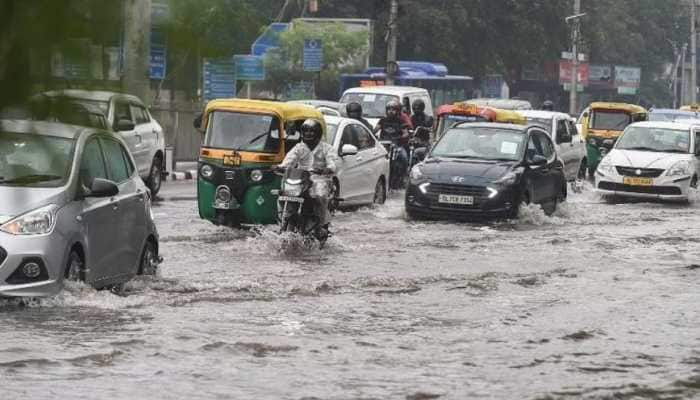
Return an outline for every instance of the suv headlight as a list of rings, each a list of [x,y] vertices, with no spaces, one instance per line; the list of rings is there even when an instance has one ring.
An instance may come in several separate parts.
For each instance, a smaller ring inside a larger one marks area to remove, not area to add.
[[[691,174],[691,164],[688,160],[684,160],[676,163],[671,167],[667,170],[667,176],[683,176]]]
[[[512,171],[510,171],[494,182],[494,184],[506,186],[512,185],[516,183],[519,175]]]
[[[41,235],[51,233],[55,226],[56,222],[56,213],[59,207],[52,204],[28,212],[9,221],[0,226],[0,230],[7,233],[15,235]]]
[[[610,158],[609,157],[605,157],[599,164],[597,168],[598,171],[604,174],[613,174],[614,172],[614,167]]]
[[[412,180],[418,180],[422,178],[423,178],[424,174],[423,173],[420,165],[416,165],[411,169],[410,176]]]

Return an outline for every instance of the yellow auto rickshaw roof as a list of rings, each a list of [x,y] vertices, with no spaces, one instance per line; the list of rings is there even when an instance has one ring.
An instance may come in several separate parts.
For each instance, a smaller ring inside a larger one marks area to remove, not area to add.
[[[305,118],[311,118],[317,120],[323,124],[324,122],[323,114],[313,107],[308,105],[282,102],[259,100],[239,99],[219,99],[211,101],[207,104],[205,114],[213,110],[220,110],[235,111],[257,113],[264,113],[275,114],[284,120],[297,120]]]
[[[679,108],[681,109],[678,110],[683,111],[696,111],[694,112],[700,111],[700,104],[694,103],[696,104],[685,105]]]
[[[590,109],[616,110],[623,111],[635,114],[647,114],[648,112],[646,109],[638,105],[625,103],[607,102],[595,102],[590,104]]]

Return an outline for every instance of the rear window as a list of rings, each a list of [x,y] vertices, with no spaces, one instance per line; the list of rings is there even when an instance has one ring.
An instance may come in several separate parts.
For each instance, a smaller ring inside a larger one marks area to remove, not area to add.
[[[346,104],[353,102],[361,104],[363,111],[363,116],[366,118],[383,118],[386,114],[386,104],[390,101],[394,101],[401,102],[398,96],[373,93],[346,93],[339,102]]]
[[[592,129],[599,130],[604,130],[623,131],[628,125],[632,123],[632,116],[628,113],[619,111],[595,110],[592,114],[591,124],[590,125]]]

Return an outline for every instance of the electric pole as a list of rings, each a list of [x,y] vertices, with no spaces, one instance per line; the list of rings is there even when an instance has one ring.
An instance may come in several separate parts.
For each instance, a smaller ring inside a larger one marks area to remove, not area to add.
[[[687,104],[688,96],[688,84],[686,74],[687,74],[686,63],[686,56],[688,44],[684,43],[682,47],[681,54],[681,92],[680,101],[681,105]]]
[[[391,63],[396,61],[396,53],[398,29],[397,25],[398,11],[398,0],[391,0],[391,4],[388,27],[389,31],[387,47],[387,66]],[[394,85],[394,75],[387,70],[386,81],[386,85]]]
[[[697,48],[696,16],[696,0],[691,0],[691,46],[690,50],[691,62],[690,95],[690,104],[695,104],[697,99],[697,56],[696,58]]]
[[[150,52],[151,0],[124,0],[124,28],[123,69],[123,88],[126,92],[137,96],[149,105],[150,101],[150,80],[149,76]]]
[[[574,14],[571,18],[572,24],[572,71],[570,93],[570,108],[569,113],[572,115],[576,115],[578,111],[577,101],[578,81],[578,46],[581,10],[581,4],[580,0],[574,0]]]

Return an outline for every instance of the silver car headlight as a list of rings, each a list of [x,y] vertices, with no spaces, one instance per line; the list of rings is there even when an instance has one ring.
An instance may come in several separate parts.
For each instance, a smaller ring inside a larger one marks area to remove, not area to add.
[[[286,183],[284,189],[284,193],[289,196],[294,196],[292,197],[300,196],[302,192],[302,188],[301,184],[292,184]]]
[[[604,174],[608,174],[609,175],[614,173],[614,167],[610,158],[609,157],[605,157],[600,163],[598,166],[597,170],[602,173]]]
[[[685,176],[691,174],[691,164],[688,160],[684,160],[676,163],[671,167],[667,170],[667,176]]]
[[[56,213],[59,208],[57,205],[51,204],[28,212],[9,221],[0,226],[0,231],[15,235],[42,235],[51,233],[55,227],[56,221]]]
[[[515,172],[511,171],[510,171],[500,178],[497,180],[493,182],[498,185],[507,186],[515,184],[517,182],[518,176]]]

